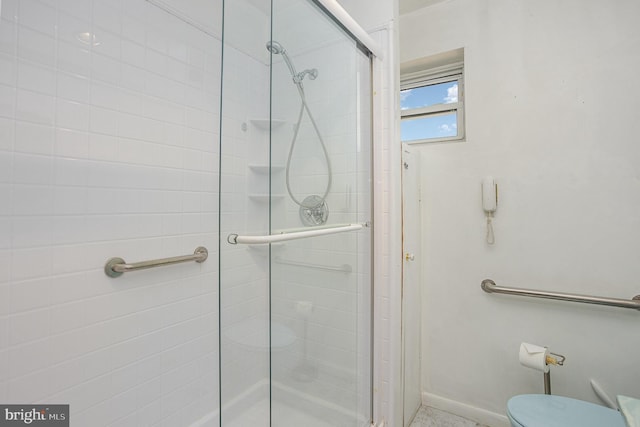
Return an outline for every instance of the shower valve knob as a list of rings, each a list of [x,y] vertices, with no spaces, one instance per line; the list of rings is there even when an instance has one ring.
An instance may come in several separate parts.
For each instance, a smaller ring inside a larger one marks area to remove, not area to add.
[[[410,253],[406,253],[405,256],[405,260],[408,261],[414,261],[415,259],[415,258],[414,254]]]

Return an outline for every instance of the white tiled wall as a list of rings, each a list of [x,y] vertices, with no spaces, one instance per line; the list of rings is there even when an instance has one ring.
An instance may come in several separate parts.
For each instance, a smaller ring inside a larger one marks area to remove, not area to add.
[[[217,211],[220,42],[145,1],[67,0],[61,1],[3,0],[0,25],[0,300],[0,401],[10,403],[70,403],[72,426],[187,425],[217,408]],[[200,244],[209,248],[209,261],[126,274],[118,279],[107,278],[102,269],[107,259],[116,255],[130,262],[191,253]]]

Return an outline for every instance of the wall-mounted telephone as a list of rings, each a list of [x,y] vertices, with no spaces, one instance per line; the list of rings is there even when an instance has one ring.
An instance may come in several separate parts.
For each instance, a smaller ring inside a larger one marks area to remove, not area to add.
[[[493,177],[488,176],[483,179],[482,184],[482,198],[483,208],[486,213],[493,213],[496,211],[498,202],[497,185]]]
[[[486,176],[482,182],[482,204],[487,220],[487,228],[486,239],[487,243],[491,245],[495,243],[495,238],[493,230],[492,221],[493,216],[497,208],[498,202],[498,196],[497,185],[494,178],[491,176]]]

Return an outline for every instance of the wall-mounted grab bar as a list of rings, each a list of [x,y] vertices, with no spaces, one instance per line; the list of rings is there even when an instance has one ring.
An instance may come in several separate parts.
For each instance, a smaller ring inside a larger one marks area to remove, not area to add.
[[[481,284],[481,288],[488,293],[496,293],[523,296],[559,300],[584,303],[610,306],[640,310],[640,295],[637,295],[630,300],[595,296],[535,290],[518,288],[514,288],[497,286],[493,280],[489,279],[484,279]]]
[[[139,270],[157,267],[192,261],[200,263],[204,262],[208,256],[208,250],[204,247],[197,247],[193,255],[179,256],[145,261],[128,264],[121,258],[116,257],[109,259],[105,265],[104,270],[106,275],[113,278],[119,277],[124,273]]]
[[[272,235],[252,236],[244,236],[233,233],[228,235],[227,240],[229,244],[264,244],[280,242],[310,237],[341,233],[351,231],[359,230],[368,226],[368,222],[367,224],[351,224],[339,225],[331,227],[326,227],[294,232],[286,232]]]
[[[275,262],[280,264],[287,265],[312,268],[326,270],[331,271],[335,271],[347,273],[351,273],[352,269],[351,265],[345,264],[338,266],[329,266],[317,264],[301,262],[283,259],[279,257],[275,257]]]

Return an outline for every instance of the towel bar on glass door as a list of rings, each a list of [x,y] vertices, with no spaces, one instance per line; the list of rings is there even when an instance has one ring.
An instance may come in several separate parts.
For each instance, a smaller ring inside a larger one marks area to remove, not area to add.
[[[596,296],[564,293],[557,292],[505,287],[497,286],[493,280],[489,279],[484,279],[481,284],[481,288],[488,293],[496,293],[558,300],[610,306],[640,310],[640,295],[637,295],[630,300]]]
[[[208,257],[208,250],[204,247],[198,247],[192,255],[179,256],[153,260],[144,261],[135,263],[128,264],[121,258],[115,257],[108,260],[104,268],[105,274],[110,277],[115,278],[120,276],[124,273],[139,270],[193,261],[200,263],[204,262]]]
[[[350,224],[338,225],[330,227],[314,228],[305,231],[289,232],[271,235],[253,236],[244,236],[233,233],[228,235],[227,240],[229,244],[266,244],[280,242],[309,237],[320,236],[358,230],[370,226],[368,222],[364,224]]]
[[[275,262],[279,264],[295,266],[312,268],[324,270],[342,272],[347,273],[351,273],[352,269],[351,265],[345,264],[338,266],[331,266],[309,263],[289,260],[283,259],[279,257],[275,257]]]

